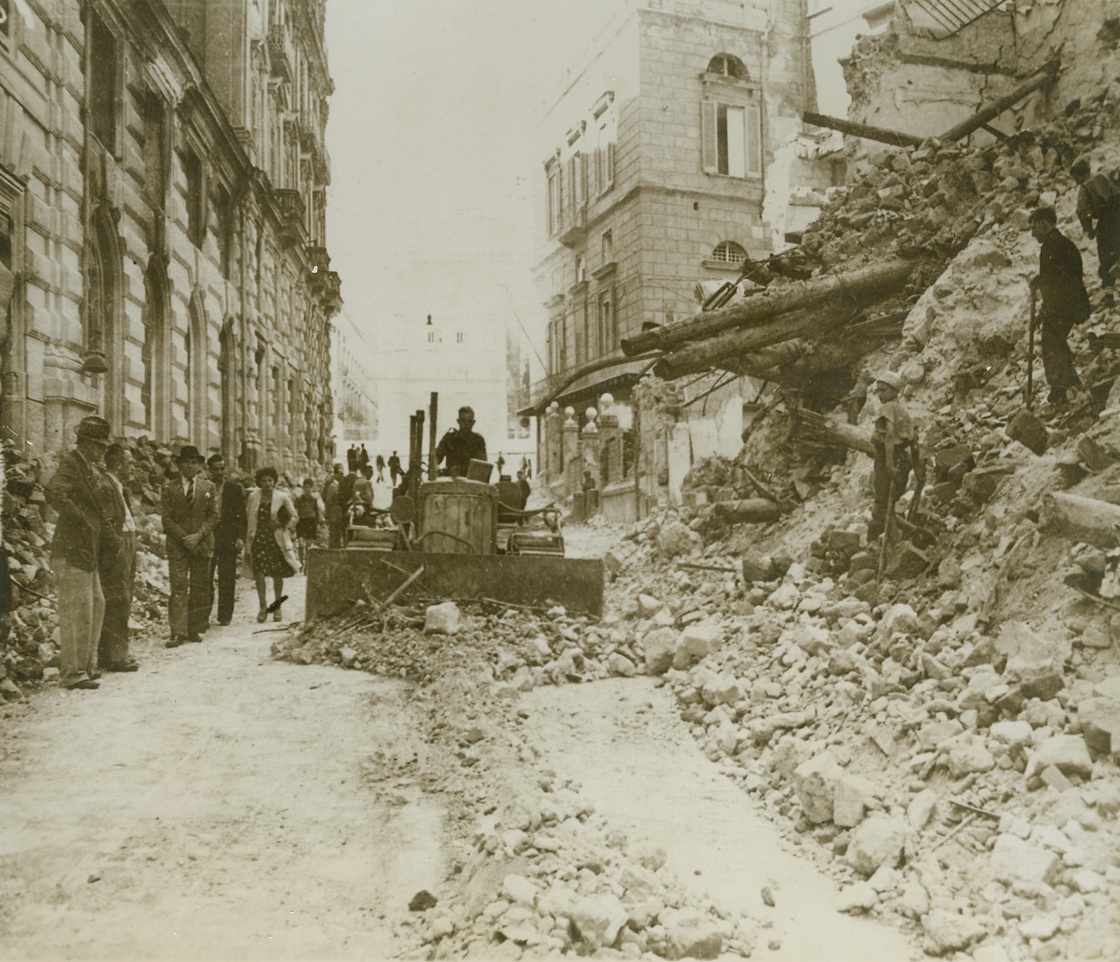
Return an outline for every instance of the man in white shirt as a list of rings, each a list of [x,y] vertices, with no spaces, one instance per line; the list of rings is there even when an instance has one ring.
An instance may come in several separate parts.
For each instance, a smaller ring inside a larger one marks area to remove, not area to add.
[[[133,595],[136,555],[136,527],[131,510],[129,494],[124,485],[131,480],[132,456],[129,450],[120,444],[110,444],[105,453],[105,482],[102,486],[103,522],[99,560],[99,573],[106,604],[98,646],[98,665],[103,672],[135,672],[140,665],[129,654],[129,620]]]

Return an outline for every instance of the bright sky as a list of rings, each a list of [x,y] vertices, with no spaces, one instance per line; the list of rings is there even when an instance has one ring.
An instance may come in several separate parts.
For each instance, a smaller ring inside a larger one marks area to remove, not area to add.
[[[493,317],[500,332],[516,307],[528,326],[534,298],[529,270],[540,239],[533,235],[533,204],[542,170],[536,133],[546,105],[558,96],[565,70],[588,48],[615,8],[614,0],[333,0],[326,4],[328,59],[336,87],[326,135],[333,169],[328,208],[328,250],[342,278],[345,309],[361,329],[390,313],[456,315],[482,321]]]

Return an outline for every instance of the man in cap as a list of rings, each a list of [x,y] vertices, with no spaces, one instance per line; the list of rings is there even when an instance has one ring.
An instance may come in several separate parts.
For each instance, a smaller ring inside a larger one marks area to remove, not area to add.
[[[214,544],[213,531],[218,522],[218,507],[214,483],[199,475],[205,459],[194,445],[183,445],[176,459],[180,477],[166,481],[162,489],[161,513],[168,554],[170,588],[169,611],[171,638],[166,647],[173,648],[187,642],[199,642],[208,624],[210,601],[210,570]]]
[[[1083,157],[1077,160],[1071,168],[1071,174],[1079,186],[1076,213],[1087,237],[1096,239],[1102,288],[1114,286],[1116,279],[1115,273],[1120,267],[1120,187],[1114,179],[1101,172],[1092,175],[1089,160]]]
[[[1031,280],[1032,292],[1040,292],[1043,300],[1038,316],[1041,332],[1040,349],[1049,388],[1048,402],[1052,405],[1064,404],[1068,390],[1081,385],[1067,340],[1073,325],[1087,319],[1091,310],[1083,279],[1082,257],[1078,248],[1057,229],[1055,210],[1050,207],[1039,207],[1032,212],[1029,219],[1031,233],[1041,245],[1039,274]]]
[[[436,450],[436,458],[437,464],[445,460],[448,474],[453,477],[466,476],[471,459],[483,461],[487,459],[485,438],[472,430],[475,420],[473,409],[469,406],[461,406],[458,412],[458,428],[449,430],[440,441]]]
[[[106,449],[104,482],[102,486],[105,521],[103,525],[99,564],[100,578],[106,606],[99,644],[98,661],[102,671],[129,672],[138,670],[138,663],[131,658],[129,650],[129,620],[133,595],[136,558],[136,527],[131,509],[129,492],[125,486],[131,479],[132,453],[121,444],[112,444]]]
[[[874,504],[869,536],[874,537],[883,532],[898,497],[906,490],[912,465],[916,458],[916,434],[912,418],[898,399],[902,384],[901,377],[896,372],[884,371],[877,375],[873,388],[880,399],[880,409],[874,424],[873,441],[875,446],[874,487]]]
[[[66,689],[96,689],[98,643],[105,611],[105,602],[98,569],[104,516],[100,488],[103,483],[102,466],[109,441],[110,426],[104,418],[88,415],[76,425],[76,447],[65,455],[45,489],[46,501],[58,514],[51,552],[51,563],[55,574],[61,644],[60,657],[60,684]]]
[[[218,520],[213,530],[213,550],[208,581],[211,587],[211,603],[207,610],[209,616],[213,601],[213,586],[216,574],[217,584],[217,617],[220,625],[229,625],[232,620],[238,564],[247,529],[246,495],[238,482],[226,478],[226,461],[220,453],[212,454],[207,463],[210,479],[214,483]]]

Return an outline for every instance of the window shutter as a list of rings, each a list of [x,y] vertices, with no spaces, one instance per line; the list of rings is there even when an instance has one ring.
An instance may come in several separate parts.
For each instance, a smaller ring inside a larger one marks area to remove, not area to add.
[[[601,191],[599,171],[601,161],[602,151],[602,147],[596,147],[590,158],[588,165],[588,195],[589,199],[595,199]]]
[[[717,125],[717,104],[713,102],[705,102],[701,104],[702,114],[701,122],[702,156],[702,168],[704,172],[718,172]]]
[[[761,112],[758,105],[748,105],[746,109],[746,151],[747,173],[748,177],[762,178],[762,145]]]
[[[613,141],[607,144],[606,153],[606,181],[605,188],[613,186],[615,178],[615,144]]]

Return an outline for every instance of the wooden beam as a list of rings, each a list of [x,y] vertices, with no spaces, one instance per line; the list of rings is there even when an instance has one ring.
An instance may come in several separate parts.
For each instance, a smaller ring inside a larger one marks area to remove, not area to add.
[[[967,120],[960,123],[944,133],[939,139],[943,141],[953,141],[962,139],[982,127],[1015,104],[1054,79],[1059,69],[1059,62],[1055,59],[1047,63],[1036,76],[1026,83],[1016,88],[987,107],[979,111]]]
[[[871,125],[807,111],[802,113],[802,121],[812,125],[837,130],[845,134],[900,147],[917,146],[924,142],[925,138]]]

